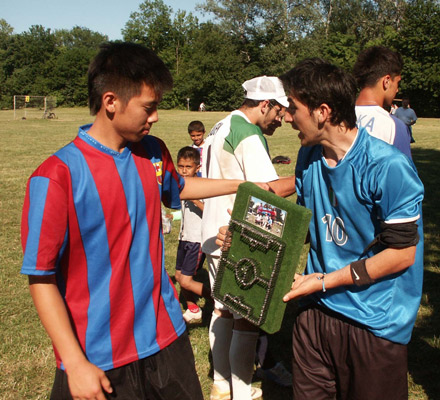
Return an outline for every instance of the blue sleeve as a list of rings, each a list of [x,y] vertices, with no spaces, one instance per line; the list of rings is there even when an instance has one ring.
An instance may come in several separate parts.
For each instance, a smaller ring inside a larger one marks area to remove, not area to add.
[[[389,158],[376,169],[375,178],[371,179],[372,187],[374,194],[374,202],[377,207],[379,218],[385,222],[390,223],[403,223],[416,221],[421,215],[421,205],[424,195],[424,187],[418,176],[415,168],[412,162],[399,153]]]
[[[395,136],[393,145],[406,155],[411,159],[412,159],[410,144],[411,142],[411,134],[409,129],[407,125],[400,119],[393,115],[390,115],[393,120],[395,124]]]

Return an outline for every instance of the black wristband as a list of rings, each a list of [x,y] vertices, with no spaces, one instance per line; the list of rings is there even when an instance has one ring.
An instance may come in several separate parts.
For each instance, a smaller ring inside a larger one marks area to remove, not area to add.
[[[361,260],[353,262],[350,265],[351,277],[352,275],[353,283],[357,286],[361,286],[374,283],[374,281],[369,275],[366,269],[366,259],[361,259]]]

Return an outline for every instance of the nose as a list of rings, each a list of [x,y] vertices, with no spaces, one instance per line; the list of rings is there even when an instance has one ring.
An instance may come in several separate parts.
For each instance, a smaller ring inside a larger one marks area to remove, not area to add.
[[[286,110],[286,111],[284,115],[284,119],[286,123],[291,123],[293,120],[292,114],[291,114]]]
[[[155,110],[153,111],[152,111],[148,118],[148,122],[150,123],[154,123],[158,121],[159,117],[158,119],[158,112],[159,111]]]

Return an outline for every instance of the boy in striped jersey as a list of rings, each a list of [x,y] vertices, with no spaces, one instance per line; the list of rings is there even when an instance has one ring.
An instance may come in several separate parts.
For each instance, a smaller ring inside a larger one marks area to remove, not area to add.
[[[161,202],[169,208],[180,208],[180,199],[195,199],[235,192],[240,181],[213,181],[180,177],[176,172],[169,152],[161,140],[149,135],[152,125],[158,121],[157,107],[164,92],[172,87],[172,77],[165,65],[153,52],[140,45],[128,43],[109,43],[104,45],[89,67],[88,75],[89,103],[91,114],[96,116],[94,123],[80,127],[78,135],[72,142],[47,159],[30,177],[23,210],[22,227],[23,263],[21,273],[29,275],[30,291],[40,318],[53,343],[58,366],[51,398],[105,399],[107,393],[118,399],[203,399],[194,364],[194,359],[176,293],[164,266],[164,245],[161,224]]]

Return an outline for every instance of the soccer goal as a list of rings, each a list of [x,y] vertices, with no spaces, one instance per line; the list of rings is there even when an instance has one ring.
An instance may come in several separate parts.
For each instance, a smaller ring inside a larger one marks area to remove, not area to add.
[[[13,104],[14,102],[14,119],[31,119],[42,118],[53,119],[57,117],[54,111],[56,107],[56,98],[52,96],[41,96],[19,95],[14,95]]]

